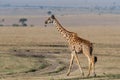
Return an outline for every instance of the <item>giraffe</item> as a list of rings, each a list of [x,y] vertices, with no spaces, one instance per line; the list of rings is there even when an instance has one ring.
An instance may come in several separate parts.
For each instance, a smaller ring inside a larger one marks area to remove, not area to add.
[[[71,57],[69,66],[67,74],[68,77],[71,71],[71,69],[74,59],[76,60],[77,64],[82,75],[83,76],[84,76],[84,72],[83,71],[78,57],[78,53],[82,53],[87,57],[89,65],[88,68],[88,72],[87,76],[89,76],[92,70],[94,76],[96,76],[95,69],[95,64],[97,61],[97,57],[92,54],[93,48],[93,43],[92,43],[89,41],[79,37],[77,34],[78,33],[72,32],[71,32],[67,30],[63,27],[62,26],[59,22],[54,15],[52,15],[45,21],[45,25],[46,27],[48,23],[53,23],[53,24],[57,29],[59,33],[60,31],[60,33],[67,41],[69,45],[71,53]]]

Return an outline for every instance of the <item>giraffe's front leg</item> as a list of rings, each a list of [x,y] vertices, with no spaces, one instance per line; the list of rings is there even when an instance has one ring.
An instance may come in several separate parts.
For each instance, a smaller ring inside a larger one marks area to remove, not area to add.
[[[80,63],[78,57],[77,53],[75,53],[75,57],[78,65],[81,72],[82,76],[84,76],[84,72],[83,71]]]
[[[69,76],[71,69],[73,63],[74,57],[74,53],[72,51],[71,56],[71,58],[69,68],[67,74],[67,76]]]

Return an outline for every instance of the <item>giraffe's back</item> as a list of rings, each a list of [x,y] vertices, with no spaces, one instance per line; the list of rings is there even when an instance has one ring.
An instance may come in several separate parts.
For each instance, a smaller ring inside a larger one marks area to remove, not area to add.
[[[89,48],[91,52],[89,53],[92,53],[93,48],[92,47],[92,43],[89,41],[79,37],[77,35],[73,35],[75,36],[72,36],[68,42],[69,42],[70,49],[73,50],[74,50],[79,53],[80,52],[82,52],[82,48],[83,46]]]

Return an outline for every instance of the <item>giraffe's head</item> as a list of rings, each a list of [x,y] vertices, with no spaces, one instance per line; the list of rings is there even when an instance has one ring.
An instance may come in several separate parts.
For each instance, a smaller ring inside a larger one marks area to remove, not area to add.
[[[47,24],[52,23],[53,23],[53,22],[55,18],[54,14],[53,16],[52,14],[45,22],[45,26],[47,26]]]

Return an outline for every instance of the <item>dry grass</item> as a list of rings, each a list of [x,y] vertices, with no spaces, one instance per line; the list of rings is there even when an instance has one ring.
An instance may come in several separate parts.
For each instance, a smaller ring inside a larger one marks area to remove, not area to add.
[[[0,69],[1,79],[6,80],[52,80],[56,79],[65,80],[83,80],[81,79],[90,80],[94,80],[92,79],[99,80],[109,80],[120,79],[120,63],[119,65],[120,57],[120,31],[120,27],[103,27],[97,26],[99,27],[94,26],[91,26],[87,27],[66,27],[68,30],[73,31],[78,33],[78,35],[95,43],[94,46],[94,54],[98,56],[98,61],[96,65],[96,69],[97,77],[95,78],[92,77],[86,78],[87,77],[81,78],[79,70],[77,66],[78,65],[74,65],[71,73],[70,76],[66,76],[66,71],[67,73],[69,63],[70,55],[69,56],[70,51],[68,50],[67,43],[57,31],[55,27],[0,27]],[[85,74],[87,74],[87,58],[82,55],[80,55],[80,60],[84,70]]]

